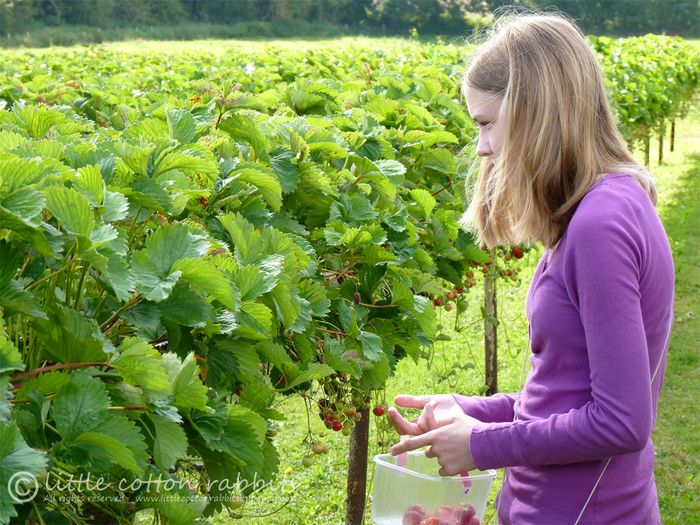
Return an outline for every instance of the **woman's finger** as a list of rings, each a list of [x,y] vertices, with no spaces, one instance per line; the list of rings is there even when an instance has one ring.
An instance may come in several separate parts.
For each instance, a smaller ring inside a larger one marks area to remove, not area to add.
[[[393,455],[397,455],[412,450],[427,446],[432,444],[433,434],[433,430],[422,434],[413,436],[403,440],[399,443],[391,447],[390,452]]]
[[[396,396],[394,400],[395,404],[402,407],[407,408],[422,408],[431,400],[432,396],[428,395],[413,396],[413,395],[402,394]]]
[[[404,434],[413,435],[423,433],[424,431],[417,422],[407,420],[399,413],[395,407],[389,407],[388,412],[391,422],[400,435],[406,435]]]

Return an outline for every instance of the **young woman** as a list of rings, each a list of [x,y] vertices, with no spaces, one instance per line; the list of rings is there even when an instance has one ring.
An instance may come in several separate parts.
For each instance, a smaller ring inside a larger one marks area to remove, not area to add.
[[[438,458],[443,476],[470,470],[507,467],[504,483],[496,503],[500,524],[660,524],[654,473],[654,447],[650,438],[662,384],[673,313],[674,269],[668,240],[655,209],[656,192],[649,173],[635,161],[619,133],[608,101],[599,64],[580,31],[565,18],[554,15],[522,15],[499,21],[488,40],[471,57],[462,87],[470,115],[478,125],[481,168],[464,221],[482,245],[490,248],[503,244],[539,242],[546,247],[527,293],[531,369],[521,394],[469,397],[454,394],[396,397],[396,405],[423,409],[417,420],[407,421],[392,406],[389,417],[404,439],[392,448],[392,454],[427,446],[426,454]]]

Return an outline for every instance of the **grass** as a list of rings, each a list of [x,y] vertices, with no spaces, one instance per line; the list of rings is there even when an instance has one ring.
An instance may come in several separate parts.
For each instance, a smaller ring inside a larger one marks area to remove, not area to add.
[[[312,38],[290,39],[275,38],[257,39],[246,38],[238,39],[224,39],[220,38],[202,39],[196,39],[187,41],[169,40],[154,40],[132,39],[124,41],[110,42],[99,44],[100,48],[119,52],[132,53],[165,54],[173,55],[184,52],[195,53],[205,53],[214,56],[218,56],[242,50],[249,52],[265,52],[271,48],[303,51],[307,49],[332,48],[340,49],[369,47],[391,50],[417,44],[421,41],[398,37],[341,36],[334,38]],[[43,54],[75,52],[77,47],[67,45],[57,45],[47,48],[13,48],[2,50],[7,54],[22,54],[28,52]],[[460,46],[466,39],[453,38],[448,41]]]
[[[700,411],[700,356],[698,349],[700,338],[700,112],[696,112],[682,123],[679,149],[685,153],[682,157],[673,155],[667,164],[658,170],[662,184],[660,188],[663,199],[660,206],[660,211],[671,242],[676,269],[675,323],[673,331],[664,385],[659,404],[657,425],[653,437],[657,449],[656,476],[662,518],[667,525],[697,523],[700,506],[700,445],[697,415]]]
[[[185,22],[165,24],[103,27],[97,27],[82,25],[36,26],[28,30],[0,36],[0,47],[9,48],[35,48],[53,46],[89,45],[134,40],[165,41],[184,41],[201,40],[209,38],[224,39],[243,39],[262,40],[278,38],[305,38],[311,40],[319,38],[330,38],[340,35],[357,35],[360,29],[351,27],[315,23],[299,20],[281,22],[245,21],[236,23],[222,24],[198,22]]]
[[[671,241],[676,267],[676,318],[665,382],[659,405],[657,426],[653,436],[657,449],[656,476],[662,520],[666,524],[683,524],[697,522],[697,510],[700,506],[700,441],[697,437],[697,415],[700,411],[700,358],[697,352],[700,330],[700,113],[696,111],[677,125],[675,153],[666,152],[663,166],[652,165],[659,192],[659,211]],[[309,445],[302,442],[308,434],[306,412],[302,399],[294,396],[283,400],[280,406],[289,418],[280,425],[278,444],[281,457],[281,476],[272,489],[262,492],[242,508],[243,518],[235,522],[250,525],[287,525],[291,524],[338,525],[344,523],[344,505],[348,438],[326,430],[314,412],[308,419],[314,437],[328,444],[331,452],[318,458],[310,468],[302,467],[301,458],[309,452]],[[388,382],[383,398],[389,403],[398,392],[415,394],[447,392],[480,393],[483,382],[482,327],[480,321],[458,332],[454,330],[455,317],[442,311],[443,330],[452,336],[452,341],[440,343],[433,349],[430,360],[416,363],[406,359],[400,363],[395,377]],[[499,287],[499,306],[502,323],[499,328],[499,391],[513,391],[518,389],[523,356],[527,343],[527,324],[523,313],[525,293],[540,252],[535,249],[520,264],[522,281],[519,286]],[[370,456],[385,452],[398,438],[384,420],[371,416]],[[479,319],[481,299],[478,293],[472,296],[464,316],[466,323]],[[369,461],[366,523],[371,523],[370,517],[373,466]],[[500,486],[502,475],[500,471],[492,488],[489,508],[493,509],[493,499]],[[222,515],[216,523],[227,523],[231,520]],[[260,517],[254,515],[278,510],[274,514]],[[652,146],[651,159],[657,159],[657,152]],[[474,368],[457,368],[470,362]]]

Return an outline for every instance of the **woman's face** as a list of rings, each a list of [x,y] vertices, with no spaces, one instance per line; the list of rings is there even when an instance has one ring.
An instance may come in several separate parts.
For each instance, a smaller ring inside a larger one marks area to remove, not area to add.
[[[469,113],[478,126],[479,132],[479,139],[476,151],[478,156],[496,158],[501,152],[504,139],[505,118],[502,113],[503,97],[465,85],[465,96]]]

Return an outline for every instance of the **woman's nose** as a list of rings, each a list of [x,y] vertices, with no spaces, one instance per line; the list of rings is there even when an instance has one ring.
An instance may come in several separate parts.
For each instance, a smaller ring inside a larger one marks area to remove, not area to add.
[[[482,157],[487,157],[492,155],[492,151],[488,142],[480,139],[477,145],[476,154]]]

